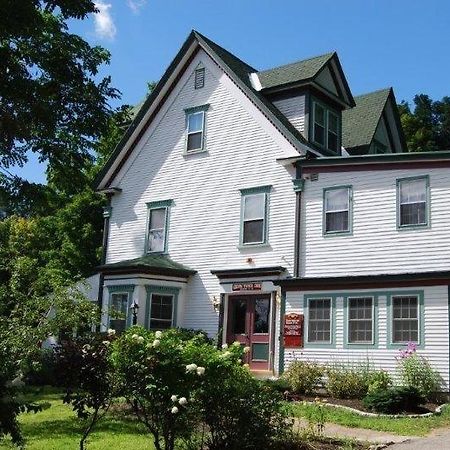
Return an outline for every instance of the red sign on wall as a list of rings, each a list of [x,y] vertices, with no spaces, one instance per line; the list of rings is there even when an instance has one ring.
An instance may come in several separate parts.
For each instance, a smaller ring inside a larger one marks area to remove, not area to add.
[[[295,313],[285,314],[284,325],[284,329],[283,333],[284,337],[284,347],[303,347],[304,319],[304,315]]]
[[[260,282],[248,282],[246,283],[233,283],[232,286],[232,291],[248,291],[261,290],[262,288],[262,283]]]

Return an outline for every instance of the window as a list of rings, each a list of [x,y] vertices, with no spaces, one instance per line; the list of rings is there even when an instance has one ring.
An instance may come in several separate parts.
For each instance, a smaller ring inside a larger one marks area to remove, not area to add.
[[[199,111],[188,114],[187,121],[187,152],[203,150],[204,121],[205,115],[205,111]]]
[[[351,187],[340,187],[336,188],[329,188],[324,190],[324,234],[346,233],[350,232],[351,212],[351,194],[352,190]]]
[[[180,289],[178,287],[153,285],[146,285],[146,294],[145,321],[145,325],[147,329],[166,329],[177,326],[177,309],[178,297]]]
[[[340,153],[340,115],[319,103],[314,101],[313,104],[313,118],[312,141],[320,147],[331,151],[336,154]]]
[[[373,297],[353,297],[348,299],[348,343],[355,344],[369,344],[373,343],[373,338],[374,334],[373,325],[374,316],[373,311]]]
[[[265,187],[240,190],[242,194],[242,210],[241,215],[242,219],[241,228],[241,245],[263,244],[267,243],[267,223],[268,197],[270,189],[270,185]]]
[[[200,68],[195,70],[194,79],[195,77],[194,83],[194,87],[195,89],[199,89],[204,87],[205,79],[205,70],[204,68]]]
[[[173,312],[174,296],[170,295],[151,293],[150,325],[150,329],[167,329],[171,327],[173,322]]]
[[[126,328],[128,316],[129,308],[129,304],[130,292],[114,292],[110,294],[110,314],[109,327],[113,329],[118,333],[123,332]]]
[[[148,217],[148,231],[146,248],[146,252],[153,253],[163,253],[167,251],[167,241],[169,217],[169,208],[172,204],[172,200],[165,200],[167,201],[148,202],[147,206],[149,210]]]
[[[331,298],[316,298],[308,300],[308,343],[331,343],[331,317],[332,311],[331,302]]]
[[[419,301],[418,296],[414,295],[415,296],[392,296],[392,343],[399,343],[401,344],[411,342],[419,343]]]
[[[428,199],[428,177],[421,177],[419,178],[398,180],[397,183],[398,213],[397,211],[399,227],[420,226],[424,226],[428,225],[428,209],[427,205]]]

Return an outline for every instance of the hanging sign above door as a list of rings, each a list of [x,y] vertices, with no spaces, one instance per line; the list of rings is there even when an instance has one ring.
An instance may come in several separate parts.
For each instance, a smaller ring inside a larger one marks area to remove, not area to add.
[[[260,282],[247,282],[243,283],[233,283],[232,286],[232,291],[260,291],[262,288],[262,283]]]
[[[303,347],[304,315],[295,313],[285,314],[283,336],[284,334],[284,347],[290,348],[297,347]]]

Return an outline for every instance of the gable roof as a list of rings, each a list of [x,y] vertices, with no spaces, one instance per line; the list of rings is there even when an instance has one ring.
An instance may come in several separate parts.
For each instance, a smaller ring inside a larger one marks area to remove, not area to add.
[[[342,111],[342,144],[345,149],[351,153],[353,149],[370,145],[373,139],[384,109],[393,88],[386,88],[374,92],[368,93],[355,97],[356,106],[351,109]]]
[[[263,89],[268,89],[274,87],[278,87],[282,85],[308,80],[315,77],[318,73],[333,56],[334,52],[325,54],[300,61],[258,72],[258,76]]]
[[[154,115],[146,119],[145,123],[141,123],[151,108],[157,111],[160,104],[164,101],[168,88],[167,84],[175,84],[175,72],[183,60],[187,65],[195,52],[192,48],[197,43],[216,61],[233,81],[247,96],[252,102],[296,149],[300,153],[312,152],[318,154],[303,136],[276,107],[259,92],[253,88],[250,79],[250,74],[256,72],[253,68],[223,48],[199,33],[193,30],[168,68],[152,92],[147,98],[119,143],[104,166],[97,175],[95,182],[97,189],[106,189],[122,166],[128,155],[137,143]],[[126,148],[128,143],[132,138],[132,143]],[[188,58],[188,53],[192,54]]]

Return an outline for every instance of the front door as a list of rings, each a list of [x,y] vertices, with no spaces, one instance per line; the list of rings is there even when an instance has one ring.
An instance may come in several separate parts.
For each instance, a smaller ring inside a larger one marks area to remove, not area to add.
[[[270,294],[265,295],[233,296],[229,297],[227,340],[228,344],[238,340],[243,346],[247,346],[251,349],[245,356],[245,362],[249,364],[251,370],[269,370],[270,366],[270,362],[271,300]]]

